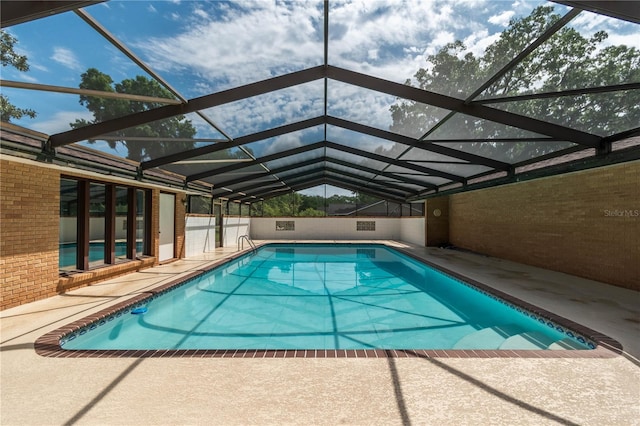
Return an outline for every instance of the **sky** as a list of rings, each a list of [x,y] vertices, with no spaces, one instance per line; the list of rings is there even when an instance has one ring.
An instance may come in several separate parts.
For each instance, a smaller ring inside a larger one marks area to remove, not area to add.
[[[85,11],[128,47],[186,99],[192,98],[323,64],[323,18],[322,1],[309,0],[288,2],[261,0],[235,2],[217,1],[116,1],[89,6]],[[536,6],[549,3],[525,0],[468,0],[450,1],[428,0],[330,0],[328,61],[332,65],[402,83],[427,64],[425,59],[451,41],[462,40],[470,53],[480,55],[509,24],[511,19],[527,16]],[[15,50],[28,56],[29,72],[19,72],[11,68],[2,68],[2,79],[78,88],[83,73],[92,66],[111,76],[115,83],[146,73],[97,33],[75,13],[69,12],[11,27],[7,30],[19,40]],[[209,109],[203,112],[232,138],[324,114],[324,86],[321,80]],[[27,106],[38,111],[37,119],[21,119],[15,123],[50,135],[69,129],[69,124],[77,119],[91,120],[92,116],[79,102],[79,96],[3,88],[3,92],[18,106]],[[328,108],[331,115],[384,129],[392,123],[389,108],[396,100],[390,96],[330,80],[328,90]],[[610,35],[605,44],[628,44],[640,48],[638,26],[584,11],[570,24],[586,35],[605,28]],[[294,141],[289,135],[256,146],[256,154],[267,154],[282,146],[291,147],[301,144],[304,137]],[[190,118],[198,130],[197,138],[218,138],[223,137],[195,113]],[[336,138],[347,137],[346,133],[336,127],[331,135]],[[567,13],[567,7],[553,3],[559,14]],[[91,147],[108,150],[105,143],[97,142]],[[313,137],[315,130],[310,128],[305,135]],[[370,142],[366,149],[375,149],[375,142]]]

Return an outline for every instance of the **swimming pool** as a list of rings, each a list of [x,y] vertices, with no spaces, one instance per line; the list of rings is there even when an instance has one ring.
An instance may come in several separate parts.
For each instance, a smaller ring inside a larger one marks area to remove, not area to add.
[[[66,351],[197,350],[374,350],[380,349],[467,350],[544,350],[548,349],[585,350],[595,348],[595,342],[535,311],[505,301],[384,245],[270,244],[141,301],[105,315],[100,319],[75,328],[60,337],[59,345]]]

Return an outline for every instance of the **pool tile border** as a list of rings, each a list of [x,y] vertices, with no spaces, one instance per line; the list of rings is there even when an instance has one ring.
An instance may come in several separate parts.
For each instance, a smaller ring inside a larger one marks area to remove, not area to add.
[[[192,278],[248,253],[251,249],[241,251],[213,262],[205,267],[189,273],[152,289],[47,333],[36,340],[34,346],[36,353],[44,357],[69,358],[158,358],[175,357],[198,358],[440,358],[612,358],[622,355],[622,345],[614,339],[486,285],[456,272],[435,264],[410,252],[392,245],[376,243],[384,245],[442,272],[461,282],[489,295],[526,310],[554,323],[576,332],[592,341],[597,347],[586,350],[453,350],[415,349],[278,349],[170,349],[148,350],[66,350],[61,347],[61,342],[65,337],[98,323],[112,320],[117,315],[141,305],[153,297],[184,284]]]

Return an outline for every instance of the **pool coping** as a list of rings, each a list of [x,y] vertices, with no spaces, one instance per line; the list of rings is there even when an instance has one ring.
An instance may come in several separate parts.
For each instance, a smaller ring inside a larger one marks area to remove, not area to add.
[[[623,352],[623,347],[617,340],[577,323],[536,306],[457,272],[436,264],[394,245],[382,242],[376,243],[340,242],[332,242],[347,245],[382,245],[429,266],[471,287],[514,307],[518,307],[577,333],[595,343],[595,349],[573,350],[436,349],[226,349],[153,349],[131,350],[71,350],[63,349],[60,342],[67,336],[91,325],[113,320],[115,314],[142,305],[150,298],[179,286],[200,275],[251,252],[252,248],[240,251],[215,261],[199,269],[143,292],[133,297],[51,331],[38,338],[34,344],[35,353],[44,357],[67,358],[153,358],[161,357],[210,358],[403,358],[408,357],[431,358],[611,358],[620,356]],[[288,244],[283,242],[263,242],[256,245],[258,248],[265,245]],[[296,242],[296,244],[323,244],[319,242]]]

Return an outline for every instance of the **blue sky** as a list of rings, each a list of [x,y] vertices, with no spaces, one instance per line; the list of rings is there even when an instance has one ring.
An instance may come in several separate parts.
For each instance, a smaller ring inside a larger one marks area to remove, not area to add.
[[[84,9],[187,99],[323,64],[323,19],[322,2],[313,0],[286,2],[260,0],[237,2],[169,1],[110,1]],[[510,19],[525,16],[543,2],[522,0],[497,1],[479,0],[441,1],[377,0],[331,1],[329,25],[329,64],[403,83],[425,64],[426,55],[435,53],[444,45],[457,39],[463,40],[469,52],[479,55],[507,26]],[[7,67],[2,70],[2,79],[72,87],[77,87],[85,69],[94,67],[110,75],[116,82],[146,73],[98,34],[76,14],[70,12],[11,27],[7,30],[18,38],[17,52],[28,55],[31,70],[23,73]],[[323,82],[311,83],[207,110],[205,114],[233,138],[323,114]],[[79,104],[77,95],[57,94],[2,88],[15,105],[36,109],[37,119],[22,119],[16,123],[49,134],[68,130],[70,122],[78,118],[91,119],[91,115]],[[329,111],[333,115],[384,129],[391,124],[389,108],[395,101],[394,97],[330,81],[329,88]],[[584,12],[570,24],[587,35],[604,28],[611,34],[606,44],[628,44],[640,47],[639,26]],[[200,138],[221,136],[196,115],[191,115]],[[569,8],[554,4],[558,13],[565,13]],[[272,143],[296,144],[289,139]]]

